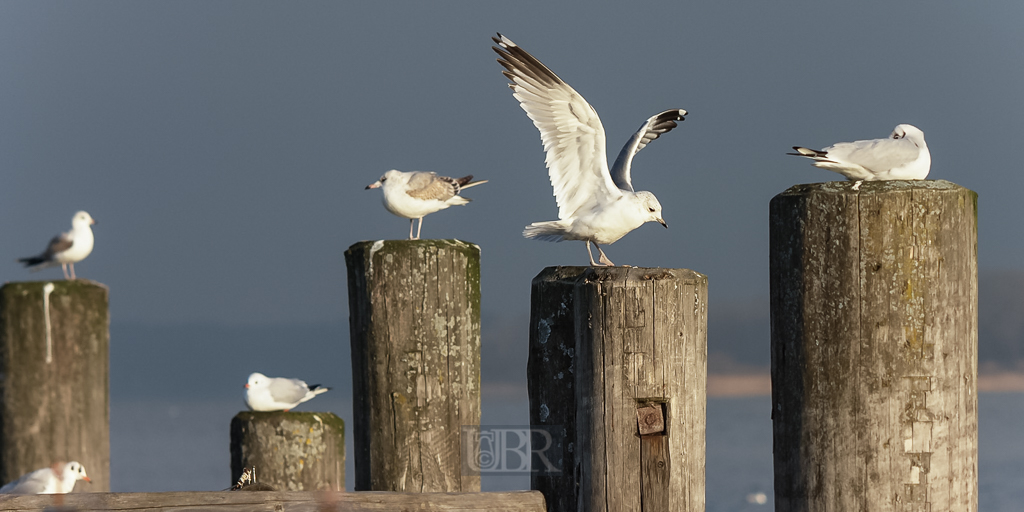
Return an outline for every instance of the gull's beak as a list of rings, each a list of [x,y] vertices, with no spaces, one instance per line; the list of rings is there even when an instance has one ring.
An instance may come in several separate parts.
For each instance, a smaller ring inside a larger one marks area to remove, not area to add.
[[[248,383],[246,383],[245,386],[246,389],[250,389],[248,388],[250,387]]]
[[[365,189],[367,190],[371,189],[375,189],[381,187],[381,183],[382,182],[378,181],[374,183],[366,186]]]
[[[661,218],[657,219],[659,223],[665,227],[666,228],[668,227],[666,222],[662,219]]]
[[[85,476],[81,479],[90,483],[91,483],[91,479],[87,476]]]
[[[95,219],[91,219],[91,220],[90,224],[93,225],[97,224],[97,221]]]

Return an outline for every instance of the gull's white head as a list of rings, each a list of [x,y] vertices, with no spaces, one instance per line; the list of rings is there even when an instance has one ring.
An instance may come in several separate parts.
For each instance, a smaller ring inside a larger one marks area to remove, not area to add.
[[[248,389],[261,386],[268,381],[266,376],[258,372],[253,372],[248,378],[245,388]]]
[[[404,181],[404,173],[397,170],[389,170],[377,181],[365,187],[365,189],[373,189],[402,182]]]
[[[905,138],[919,147],[926,147],[923,131],[913,125],[907,124],[901,124],[897,126],[889,137],[893,139],[900,139]]]
[[[645,222],[658,222],[667,228],[667,224],[662,217],[662,207],[660,203],[653,193],[646,191],[640,191],[635,193],[635,194],[638,199],[640,204],[644,209],[646,213]]]
[[[72,221],[72,226],[75,228],[83,228],[92,225],[96,224],[96,222],[90,215],[90,214],[84,211],[79,211],[73,216]]]
[[[67,462],[64,466],[62,473],[62,481],[67,482],[74,482],[78,480],[83,480],[91,483],[91,479],[87,476],[85,468],[77,461]]]

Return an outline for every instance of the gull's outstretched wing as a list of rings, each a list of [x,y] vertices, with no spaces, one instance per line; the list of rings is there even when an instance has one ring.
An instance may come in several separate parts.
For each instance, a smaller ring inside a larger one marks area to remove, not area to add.
[[[649,118],[629,140],[619,154],[611,169],[611,178],[617,187],[625,190],[634,191],[631,182],[631,164],[633,157],[649,143],[677,126],[677,121],[683,121],[687,112],[682,109],[667,110]]]
[[[549,175],[559,209],[559,219],[571,218],[576,212],[594,205],[608,203],[623,195],[608,173],[605,133],[597,112],[585,99],[537,59],[499,33],[493,40],[499,47],[491,47],[499,56],[498,62],[505,68],[504,75],[511,81],[509,85],[521,106],[541,133]]]

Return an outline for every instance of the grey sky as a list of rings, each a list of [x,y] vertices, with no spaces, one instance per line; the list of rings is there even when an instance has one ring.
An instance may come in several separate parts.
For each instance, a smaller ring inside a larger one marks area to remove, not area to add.
[[[686,108],[691,114],[680,127],[648,146],[633,163],[633,185],[658,195],[669,230],[651,223],[605,249],[620,264],[690,268],[709,275],[712,309],[717,301],[767,300],[767,201],[791,185],[840,178],[786,153],[793,144],[819,148],[840,141],[884,137],[899,123],[912,123],[924,130],[934,160],[929,178],[953,181],[980,193],[979,257],[982,269],[1024,269],[1023,176],[1016,152],[1024,137],[1023,2],[706,2],[582,3],[554,5],[549,2],[75,2],[11,1],[0,3],[0,250],[0,280],[57,279],[60,269],[30,275],[13,260],[41,251],[52,234],[69,229],[72,213],[83,208],[96,217],[96,250],[76,268],[78,275],[110,285],[113,322],[261,324],[346,321],[344,250],[358,240],[405,237],[409,223],[384,211],[379,192],[362,190],[388,169],[427,170],[491,180],[465,193],[475,202],[426,217],[424,238],[461,238],[482,245],[484,315],[525,315],[531,278],[547,265],[587,263],[583,242],[544,243],[521,238],[524,224],[557,218],[538,133],[511,95],[490,47],[490,36],[499,30],[543,61],[595,106],[607,130],[611,158],[645,118],[666,108]]]

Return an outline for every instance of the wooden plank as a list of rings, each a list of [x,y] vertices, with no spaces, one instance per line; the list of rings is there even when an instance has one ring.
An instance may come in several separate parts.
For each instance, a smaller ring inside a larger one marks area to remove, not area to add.
[[[111,511],[156,512],[327,512],[379,512],[401,510],[413,510],[427,512],[486,511],[499,512],[545,512],[543,494],[535,491],[480,493],[405,493],[371,492],[345,493],[325,491],[321,492],[240,492],[103,493],[80,493],[64,495],[9,495],[0,497],[0,511],[14,511],[41,512],[59,505],[78,512]]]
[[[357,490],[430,492],[479,490],[479,475],[463,474],[460,454],[461,426],[480,424],[480,314],[479,247],[455,240],[394,240],[356,243],[346,253],[349,281],[350,325],[354,387],[354,440]]]
[[[847,182],[794,186],[771,202],[771,258],[773,425],[777,510],[977,510],[977,356],[976,193],[942,180],[909,182],[866,182],[858,192]]]
[[[77,487],[97,491],[109,491],[109,329],[108,290],[104,285],[85,280],[7,283],[0,290],[0,435],[0,482],[9,482],[30,471],[47,467],[60,460],[81,462],[92,480],[92,485],[81,482]],[[44,293],[46,285],[52,285],[52,292]]]

